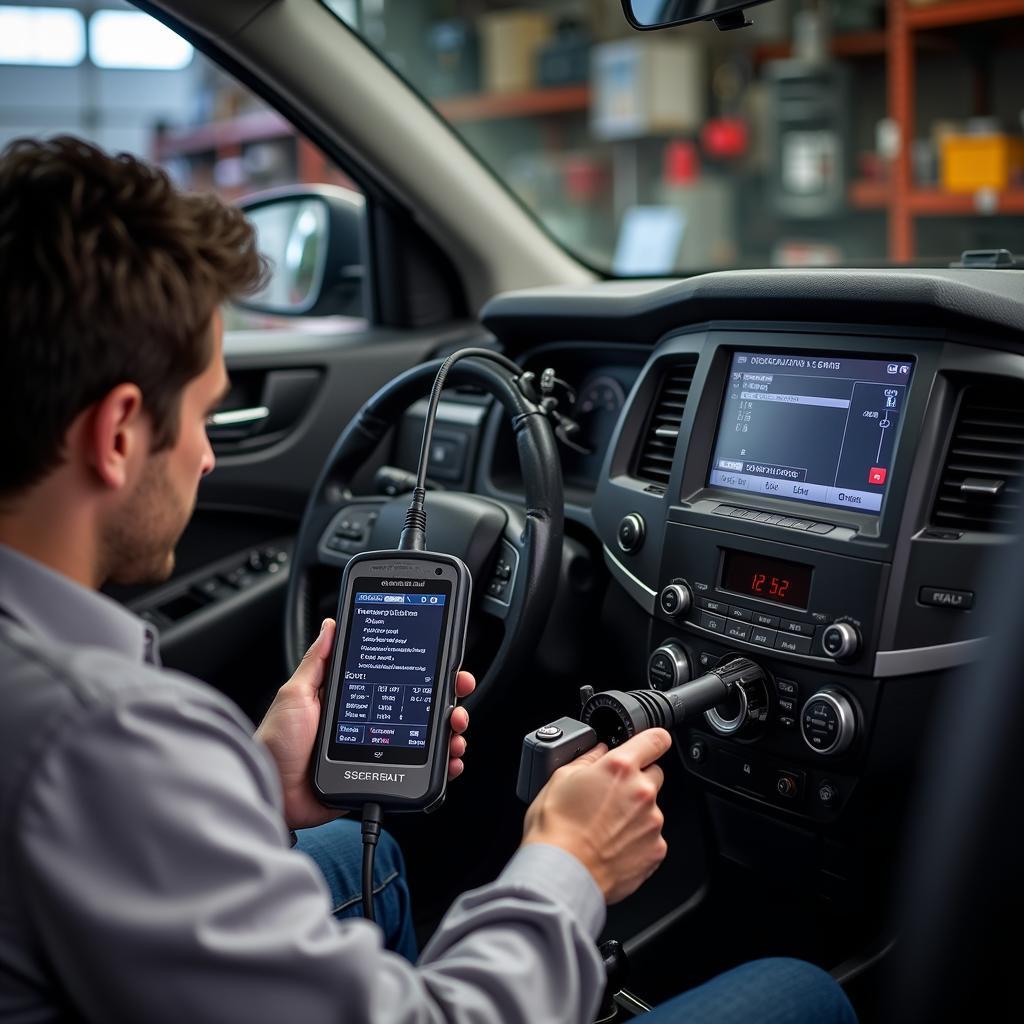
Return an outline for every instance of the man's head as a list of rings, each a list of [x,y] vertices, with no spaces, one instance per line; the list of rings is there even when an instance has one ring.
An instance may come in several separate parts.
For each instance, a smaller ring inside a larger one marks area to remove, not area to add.
[[[0,404],[0,429],[4,450],[0,492],[0,515],[11,515],[58,479],[61,494],[78,498],[93,527],[97,578],[130,582],[165,578],[173,565],[173,548],[190,515],[200,477],[214,465],[205,433],[205,419],[228,385],[221,350],[220,303],[259,287],[265,271],[244,215],[214,197],[177,193],[164,173],[125,154],[113,158],[79,140],[63,137],[43,142],[17,140],[0,153],[0,375],[7,396]]]

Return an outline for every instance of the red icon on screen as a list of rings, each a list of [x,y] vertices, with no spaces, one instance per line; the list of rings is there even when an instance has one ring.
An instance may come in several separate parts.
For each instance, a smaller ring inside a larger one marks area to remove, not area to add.
[[[887,474],[887,469],[883,467],[872,467],[869,472],[869,484],[878,485],[883,485],[885,482]]]

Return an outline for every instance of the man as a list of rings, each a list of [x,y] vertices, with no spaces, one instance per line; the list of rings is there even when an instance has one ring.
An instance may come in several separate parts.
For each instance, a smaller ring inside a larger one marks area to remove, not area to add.
[[[382,948],[382,931],[365,921],[331,919],[359,885],[351,868],[352,829],[337,823],[314,829],[334,816],[313,799],[308,776],[324,670],[335,627],[329,620],[252,738],[238,709],[208,687],[158,666],[154,637],[144,624],[95,591],[106,581],[143,582],[167,577],[201,477],[214,467],[204,422],[226,391],[219,304],[258,285],[263,271],[243,216],[213,198],[177,195],[163,174],[125,155],[114,159],[77,140],[13,143],[0,157],[0,373],[10,388],[0,414],[5,443],[0,513],[0,1021],[358,1021],[587,1021],[601,994],[603,978],[594,946],[606,903],[626,897],[652,873],[666,853],[656,797],[670,734],[652,729],[611,753],[601,747],[559,772],[527,812],[522,846],[495,883],[458,899],[416,965]],[[814,1000],[814,1020],[847,1019],[848,1007],[826,977],[809,966],[785,962],[715,982],[736,992],[787,992]],[[398,852],[386,844],[381,848],[380,913],[391,948],[413,953]],[[468,720],[462,710],[453,721],[450,774],[459,774]],[[300,843],[315,860],[290,848],[288,828],[308,829]],[[460,693],[472,690],[472,676],[461,675]]]

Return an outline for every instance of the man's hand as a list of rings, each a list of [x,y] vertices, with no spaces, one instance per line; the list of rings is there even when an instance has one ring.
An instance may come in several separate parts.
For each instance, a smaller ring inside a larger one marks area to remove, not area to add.
[[[292,678],[280,688],[270,708],[256,731],[256,737],[268,748],[278,767],[283,787],[286,820],[290,828],[306,828],[325,823],[346,813],[325,807],[315,798],[310,779],[310,769],[321,709],[322,688],[335,636],[335,621],[326,619],[317,638],[306,653]],[[451,715],[452,737],[449,748],[448,779],[457,778],[464,770],[462,758],[466,750],[466,738],[462,735],[468,727],[469,717],[465,708],[457,707]],[[476,681],[469,672],[459,672],[456,683],[456,694],[461,699],[475,690]]]
[[[647,729],[611,752],[603,743],[555,772],[526,812],[523,843],[549,843],[575,855],[592,874],[610,905],[630,895],[653,873],[667,854],[667,845],[661,834],[664,818],[655,801],[664,779],[662,769],[654,763],[671,747],[672,737],[663,729]]]

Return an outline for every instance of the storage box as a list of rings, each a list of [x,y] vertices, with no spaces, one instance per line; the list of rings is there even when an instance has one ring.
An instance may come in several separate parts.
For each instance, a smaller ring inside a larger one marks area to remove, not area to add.
[[[504,11],[482,15],[478,22],[483,60],[483,84],[486,91],[501,93],[514,92],[532,88],[536,83],[536,58],[538,49],[550,39],[553,33],[552,19],[544,13],[529,11]]]
[[[703,53],[697,45],[676,39],[659,39],[647,37],[602,44],[594,49],[591,67],[592,90],[591,125],[595,137],[612,140],[698,130],[704,119],[704,102]]]
[[[941,183],[945,191],[957,193],[972,193],[985,188],[1000,190],[1010,187],[1018,176],[1024,174],[1024,138],[1001,134],[984,135],[945,135],[941,141]]]

